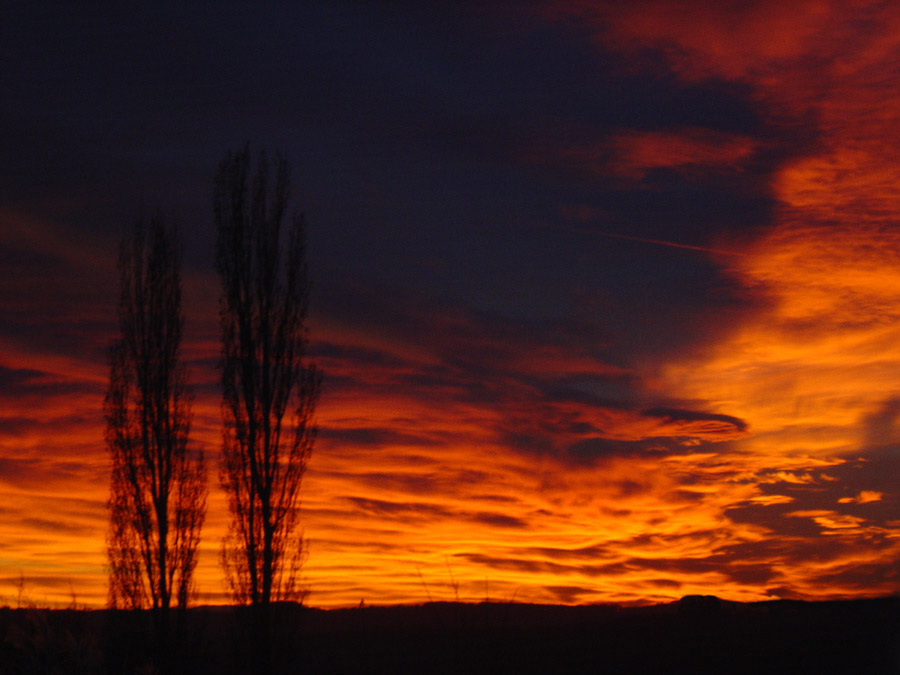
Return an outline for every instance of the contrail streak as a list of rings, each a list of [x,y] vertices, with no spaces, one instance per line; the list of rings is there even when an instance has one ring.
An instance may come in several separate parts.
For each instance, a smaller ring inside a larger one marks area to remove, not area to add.
[[[702,252],[733,256],[742,256],[746,255],[745,253],[678,243],[669,241],[634,236],[593,229],[572,227],[567,228],[580,233],[638,242]]]

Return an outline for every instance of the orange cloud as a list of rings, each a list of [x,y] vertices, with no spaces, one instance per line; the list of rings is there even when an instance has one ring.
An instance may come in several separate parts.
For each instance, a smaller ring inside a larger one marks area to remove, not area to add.
[[[813,500],[814,491],[833,491],[837,481],[820,470],[830,464],[845,477],[863,469],[851,467],[846,458],[874,446],[897,442],[894,403],[900,387],[900,245],[896,225],[900,218],[896,186],[900,177],[900,164],[892,150],[900,136],[897,96],[900,74],[894,66],[900,54],[900,9],[880,2],[708,3],[685,10],[684,4],[662,0],[648,4],[571,2],[548,5],[554,17],[575,15],[594,23],[596,41],[640,66],[651,63],[650,53],[662,54],[677,76],[695,86],[715,78],[745,84],[761,115],[775,127],[803,130],[808,139],[801,155],[785,159],[772,175],[771,187],[776,203],[775,221],[745,249],[746,256],[716,257],[724,270],[742,284],[759,309],[716,344],[704,346],[704,351],[660,364],[659,388],[674,396],[706,402],[706,409],[745,419],[753,433],[735,444],[740,453],[729,461],[743,479],[761,489],[748,502],[772,510],[767,526],[787,531],[785,517],[805,518],[832,537],[874,536],[881,544],[861,544],[855,561],[840,560],[779,571],[789,581],[778,592],[821,598],[820,579],[858,591],[850,581],[853,565],[881,564],[897,554],[897,541],[883,520],[873,522],[854,509],[896,502],[897,494],[866,484],[851,497],[831,497],[841,508],[778,510],[784,505]]]
[[[523,158],[529,163],[557,165],[569,171],[602,177],[611,176],[628,181],[642,181],[652,170],[669,169],[691,177],[696,177],[728,171],[739,172],[760,148],[759,142],[744,135],[723,132],[710,129],[690,127],[657,131],[620,130],[601,140],[580,139],[576,142],[539,141],[525,152]],[[583,207],[564,209],[567,218],[577,221],[589,220],[597,215],[596,210]]]
[[[730,80],[766,80],[776,68],[789,77],[797,62],[821,51],[838,54],[842,45],[853,40],[872,13],[885,11],[884,5],[874,0],[862,0],[836,3],[823,0],[804,0],[788,4],[774,0],[760,0],[753,2],[707,0],[690,4],[689,8],[672,0],[652,0],[638,4],[624,0],[598,3],[591,0],[565,0],[547,3],[546,13],[552,17],[578,16],[593,23],[597,40],[609,48],[630,53],[660,49],[678,74],[687,79],[718,77]]]
[[[319,413],[322,433],[305,480],[303,520],[311,552],[304,572],[314,606],[334,606],[456,598],[451,571],[461,599],[511,599],[540,602],[653,602],[709,591],[731,599],[759,600],[771,593],[795,597],[833,597],[856,592],[853,564],[884,565],[898,545],[879,520],[851,510],[893,503],[894,496],[867,486],[855,491],[853,501],[813,507],[804,491],[842,484],[824,474],[847,465],[832,450],[850,448],[860,419],[874,420],[871,399],[850,388],[861,403],[855,411],[829,399],[855,378],[826,379],[820,364],[806,371],[801,341],[837,368],[840,348],[828,353],[829,338],[803,332],[792,352],[794,315],[774,301],[701,361],[668,365],[657,385],[675,401],[704,401],[703,405],[613,405],[590,393],[591,387],[619,381],[638,388],[639,375],[559,344],[510,339],[507,329],[460,315],[417,317],[426,332],[436,324],[456,326],[432,344],[382,335],[371,339],[323,326],[316,358],[330,377]],[[6,533],[0,601],[14,602],[19,568],[34,600],[64,606],[71,602],[70,578],[80,601],[99,607],[105,601],[104,544],[108,471],[99,412],[105,366],[97,362],[58,361],[21,351],[22,364],[34,369],[10,376],[15,393],[3,401],[21,427],[0,431],[3,457],[16,460],[0,467],[1,525]],[[197,575],[201,601],[225,603],[217,549],[228,518],[223,497],[214,482]],[[814,527],[845,545],[879,536],[885,543],[850,560],[837,548],[818,554],[815,568],[809,567],[808,539],[772,530],[778,522]],[[219,439],[219,407],[212,388],[195,406],[194,440],[215,461]],[[765,257],[780,249],[763,241],[734,273],[778,269]],[[767,415],[766,410],[793,403],[798,391],[812,397],[806,417]],[[765,284],[773,298],[803,286],[770,271]],[[186,351],[209,360],[212,343],[203,337]],[[215,382],[209,365],[193,369],[196,382]],[[771,376],[796,377],[793,387],[772,386]],[[755,508],[765,509],[769,516],[736,517]],[[887,583],[866,586],[865,593],[883,592]],[[774,538],[782,548],[770,551],[765,542]]]
[[[627,131],[618,134],[611,140],[612,152],[609,169],[616,174],[626,178],[641,179],[649,170],[663,168],[708,171],[712,169],[733,169],[753,154],[757,144],[747,137],[704,129],[689,129],[647,132]]]
[[[855,497],[840,498],[838,503],[853,503],[862,504],[880,501],[884,496],[884,494],[878,491],[872,490],[863,490]]]

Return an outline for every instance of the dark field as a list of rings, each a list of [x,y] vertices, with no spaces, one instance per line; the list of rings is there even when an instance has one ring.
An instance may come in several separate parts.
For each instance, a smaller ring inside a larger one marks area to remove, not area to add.
[[[208,607],[188,611],[179,642],[168,649],[165,657],[154,659],[147,637],[150,623],[147,613],[25,609],[0,609],[0,672],[7,673],[213,673],[299,672],[320,673],[382,672],[387,673],[561,673],[900,673],[900,598],[814,603],[779,601],[745,604],[725,602],[711,597],[690,597],[672,604],[638,608],[607,606],[564,607],[497,603],[468,604],[434,603],[411,607],[379,607],[324,611],[289,605],[275,606],[268,657],[253,636],[253,616],[245,609]]]

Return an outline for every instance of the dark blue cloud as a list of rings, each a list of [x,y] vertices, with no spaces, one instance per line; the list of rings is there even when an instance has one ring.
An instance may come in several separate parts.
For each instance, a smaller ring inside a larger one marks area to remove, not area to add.
[[[680,421],[693,422],[713,421],[718,422],[722,422],[728,425],[732,425],[736,430],[741,432],[746,431],[747,425],[745,421],[734,416],[690,410],[661,407],[657,407],[644,410],[641,414],[646,417],[658,418],[668,422],[676,422]]]
[[[131,224],[140,209],[160,203],[186,230],[188,264],[208,269],[212,236],[209,197],[215,164],[225,151],[246,141],[281,148],[294,160],[296,206],[310,211],[312,267],[322,296],[316,311],[336,311],[327,303],[334,286],[350,278],[388,293],[398,285],[484,309],[542,316],[568,311],[572,290],[639,299],[609,313],[609,323],[622,332],[657,335],[670,318],[659,311],[723,305],[718,269],[700,256],[651,251],[622,242],[597,242],[559,233],[561,204],[591,205],[604,214],[596,226],[628,234],[702,244],[723,227],[755,227],[766,222],[771,200],[763,187],[773,166],[763,161],[737,178],[710,176],[698,182],[662,172],[631,188],[522,159],[530,147],[591,146],[624,129],[653,130],[693,127],[757,136],[771,133],[744,89],[721,83],[687,86],[669,75],[626,72],[613,57],[600,51],[588,31],[542,21],[521,7],[481,11],[474,5],[440,5],[428,9],[365,3],[319,3],[205,7],[171,5],[148,9],[22,9],[4,47],[4,88],[13,94],[0,113],[12,147],[0,169],[5,201],[54,215],[74,228],[94,228],[114,235]],[[673,336],[644,340],[642,348],[673,348]],[[699,328],[683,320],[678,346]]]
[[[621,457],[640,456],[650,454],[669,454],[685,450],[674,438],[651,438],[639,440],[618,440],[599,437],[591,437],[573,443],[566,450],[567,457],[572,461],[578,463],[591,464],[612,457]]]

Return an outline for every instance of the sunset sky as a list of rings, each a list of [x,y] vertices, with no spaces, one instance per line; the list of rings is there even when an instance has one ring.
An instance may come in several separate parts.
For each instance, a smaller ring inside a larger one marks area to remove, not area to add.
[[[218,281],[213,266],[212,179],[225,152],[243,147],[284,151],[292,163],[293,206],[307,215],[312,282],[311,352],[326,376],[317,415],[321,432],[304,481],[302,521],[310,546],[304,575],[313,607],[489,599],[547,603],[659,603],[697,592],[734,600],[847,598],[897,593],[900,580],[900,2],[798,0],[438,2],[321,1],[308,3],[93,5],[12,2],[0,14],[0,437],[0,602],[104,606],[109,461],[101,406],[108,376],[106,351],[116,332],[117,246],[141,216],[159,209],[183,233],[187,363],[196,397],[192,441],[209,458],[211,492],[197,575],[199,603],[226,602],[218,554],[228,515],[216,472],[221,430],[218,378]]]

